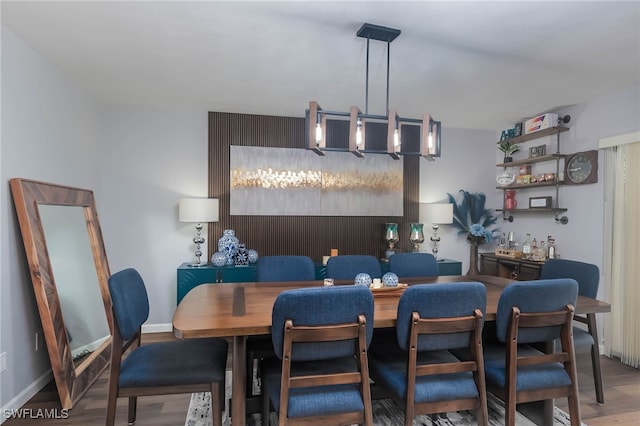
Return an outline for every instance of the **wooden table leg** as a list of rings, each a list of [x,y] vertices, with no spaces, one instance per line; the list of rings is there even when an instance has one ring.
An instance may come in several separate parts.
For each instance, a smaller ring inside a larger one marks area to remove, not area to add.
[[[245,387],[246,377],[246,336],[234,336],[232,347],[233,351],[232,356],[232,410],[231,410],[233,426],[246,426],[246,391]]]

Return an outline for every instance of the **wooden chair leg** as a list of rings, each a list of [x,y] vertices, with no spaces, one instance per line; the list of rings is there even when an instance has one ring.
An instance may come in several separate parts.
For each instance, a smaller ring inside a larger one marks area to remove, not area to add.
[[[262,426],[269,426],[270,412],[270,399],[267,387],[263,385],[261,389],[262,407]]]
[[[222,401],[221,392],[221,383],[212,383],[211,390],[211,408],[212,422],[213,426],[222,426],[222,417],[223,409],[221,406],[221,399]]]
[[[254,396],[253,392],[254,372],[254,351],[247,351],[246,370],[247,374],[246,375],[246,392],[245,390],[247,396]]]
[[[128,422],[129,426],[134,424],[136,420],[137,402],[137,397],[133,396],[134,397],[129,397],[128,412]]]
[[[115,418],[117,403],[117,397],[115,392],[109,392],[108,399],[106,418],[105,426],[114,426],[115,422]]]
[[[505,426],[515,426],[516,409],[515,396],[512,398],[508,398],[505,402]]]

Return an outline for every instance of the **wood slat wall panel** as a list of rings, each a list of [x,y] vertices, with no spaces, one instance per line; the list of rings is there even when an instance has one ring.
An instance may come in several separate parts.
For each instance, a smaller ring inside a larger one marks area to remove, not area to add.
[[[217,252],[217,242],[224,229],[233,229],[241,242],[257,250],[260,256],[294,254],[307,255],[319,262],[323,255],[328,255],[331,248],[338,248],[340,254],[368,254],[383,258],[385,248],[384,235],[386,221],[399,223],[400,240],[399,249],[407,252],[411,246],[408,240],[411,222],[418,219],[419,175],[420,157],[403,157],[404,165],[404,217],[367,216],[357,217],[335,216],[230,216],[229,211],[230,204],[229,191],[230,145],[295,148],[303,148],[305,144],[305,118],[269,116],[215,112],[209,112],[209,196],[220,200],[220,222],[210,224],[208,238],[209,253]]]

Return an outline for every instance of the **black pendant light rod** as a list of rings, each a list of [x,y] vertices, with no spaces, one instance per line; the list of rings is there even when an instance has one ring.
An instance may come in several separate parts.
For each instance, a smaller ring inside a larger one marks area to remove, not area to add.
[[[389,103],[389,83],[390,79],[389,75],[390,71],[390,42],[387,42],[387,64],[386,85],[386,104],[385,113],[388,119]]]
[[[365,87],[365,115],[368,115],[368,105],[369,83],[369,51],[370,37],[367,37],[366,61],[366,82]]]
[[[389,82],[390,60],[390,43],[401,34],[400,30],[372,24],[364,23],[357,33],[357,37],[367,38],[366,67],[365,111],[364,116],[368,118],[379,119],[388,119],[389,101]],[[387,42],[387,56],[386,97],[386,106],[385,115],[368,115],[369,69],[369,43],[371,39],[381,41]]]

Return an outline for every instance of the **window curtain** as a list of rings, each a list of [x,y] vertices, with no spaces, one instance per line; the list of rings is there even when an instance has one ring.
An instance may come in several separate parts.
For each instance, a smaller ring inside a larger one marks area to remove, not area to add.
[[[640,180],[640,132],[600,141],[600,147],[605,149],[605,225],[604,229],[605,255],[603,270],[605,285],[605,296],[612,305],[612,311],[604,329],[605,353],[619,357],[623,363],[638,368],[640,367],[640,316],[636,313],[640,302],[640,229],[638,218],[640,214],[640,192],[637,187]]]

